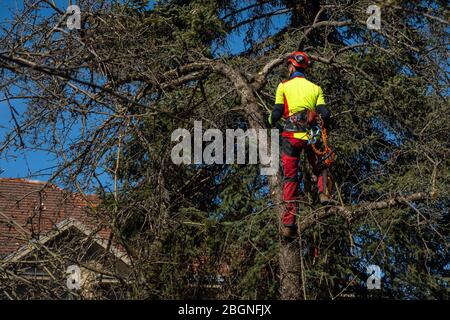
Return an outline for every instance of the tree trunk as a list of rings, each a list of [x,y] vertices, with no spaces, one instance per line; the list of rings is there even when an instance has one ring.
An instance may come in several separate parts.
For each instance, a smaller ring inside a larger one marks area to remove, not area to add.
[[[288,242],[282,240],[280,244],[279,260],[280,268],[280,300],[297,300],[301,298],[301,275],[300,252],[299,244],[297,239],[292,240],[294,241]]]
[[[298,300],[301,296],[301,275],[300,252],[298,239],[294,239],[293,241],[285,241],[280,236],[279,264],[280,270],[279,278],[280,276],[280,286],[279,291],[281,300]],[[275,206],[275,211],[278,217],[279,225],[281,228],[281,216],[283,211],[282,198],[282,189],[279,173],[277,176],[271,176],[269,179],[271,194],[271,198]]]

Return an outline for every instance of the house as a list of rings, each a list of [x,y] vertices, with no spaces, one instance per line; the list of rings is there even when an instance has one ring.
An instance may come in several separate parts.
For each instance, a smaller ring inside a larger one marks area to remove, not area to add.
[[[0,178],[0,298],[18,299],[85,298],[118,298],[123,296],[130,270],[130,259],[125,250],[115,241],[108,226],[100,220],[96,210],[100,202],[98,197],[65,191],[54,184],[38,181],[21,179]]]

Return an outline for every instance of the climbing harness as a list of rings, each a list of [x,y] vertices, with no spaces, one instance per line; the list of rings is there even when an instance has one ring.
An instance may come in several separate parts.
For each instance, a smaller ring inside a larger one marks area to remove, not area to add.
[[[307,117],[307,111],[301,111],[287,118],[285,125],[283,130],[287,132],[307,132],[308,128]]]

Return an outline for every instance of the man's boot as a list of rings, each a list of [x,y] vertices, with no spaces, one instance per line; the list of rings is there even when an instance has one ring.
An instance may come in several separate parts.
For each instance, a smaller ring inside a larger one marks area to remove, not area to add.
[[[320,203],[323,205],[326,205],[330,203],[330,197],[323,193],[320,193],[319,196]]]
[[[320,202],[322,205],[326,205],[330,203],[330,199],[329,194],[330,193],[329,188],[328,169],[326,168],[325,167],[322,171],[322,192],[319,193],[319,198]]]
[[[282,225],[281,228],[281,235],[285,238],[287,238],[291,239],[295,238],[297,233],[297,229],[296,225]]]

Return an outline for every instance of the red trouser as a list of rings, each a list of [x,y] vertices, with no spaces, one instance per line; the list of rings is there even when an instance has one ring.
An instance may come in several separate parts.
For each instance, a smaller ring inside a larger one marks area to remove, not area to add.
[[[306,140],[287,137],[282,137],[282,153],[281,157],[284,177],[283,198],[285,202],[285,206],[282,218],[282,223],[287,226],[291,226],[295,224],[295,216],[298,210],[298,202],[295,200],[299,200],[299,186],[298,173],[300,154],[302,150],[306,150],[307,154],[308,160],[313,169],[314,174],[318,176],[317,184],[319,192],[323,192],[323,176],[316,170],[317,166],[317,158],[314,152],[308,145]]]

